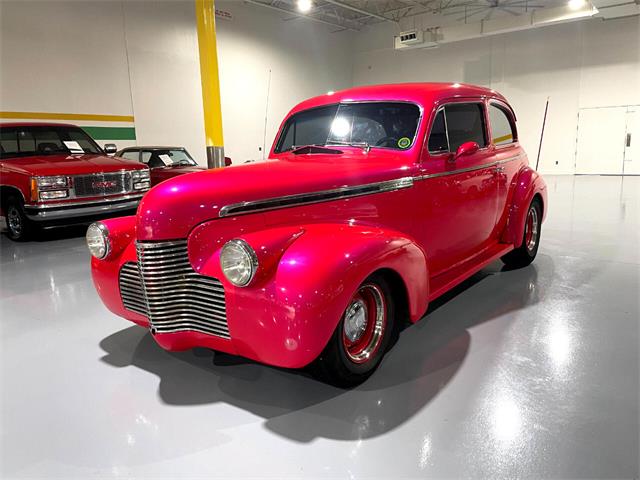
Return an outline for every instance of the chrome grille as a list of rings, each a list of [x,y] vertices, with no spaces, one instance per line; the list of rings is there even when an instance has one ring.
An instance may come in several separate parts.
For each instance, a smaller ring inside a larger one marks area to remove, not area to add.
[[[121,298],[124,306],[127,309],[148,317],[146,302],[139,269],[137,264],[132,262],[127,262],[122,267],[120,271],[119,280]]]
[[[101,196],[131,192],[132,188],[131,172],[126,171],[121,172],[73,176],[73,186],[75,197],[80,197]]]
[[[229,338],[229,333],[227,324],[224,288],[220,281],[211,277],[200,275],[193,270],[188,259],[186,239],[181,241],[155,242],[140,242],[136,244],[138,259],[138,267],[142,280],[142,287],[147,304],[151,329],[159,333],[165,333],[189,330]]]

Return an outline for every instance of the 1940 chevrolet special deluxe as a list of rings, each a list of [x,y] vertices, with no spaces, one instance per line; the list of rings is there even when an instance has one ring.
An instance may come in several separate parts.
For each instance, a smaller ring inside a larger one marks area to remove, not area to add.
[[[141,202],[137,215],[93,223],[86,237],[92,254],[92,275],[100,297],[111,311],[150,330],[158,344],[169,351],[203,347],[239,355],[280,367],[299,368],[311,365],[318,376],[336,385],[347,386],[361,382],[373,372],[405,322],[416,322],[426,311],[428,303],[498,258],[511,267],[527,266],[536,257],[547,200],[545,182],[530,166],[518,140],[515,114],[503,96],[492,90],[468,85],[424,83],[360,87],[317,97],[298,104],[286,117],[275,140],[268,161],[205,171],[171,179],[151,189]]]

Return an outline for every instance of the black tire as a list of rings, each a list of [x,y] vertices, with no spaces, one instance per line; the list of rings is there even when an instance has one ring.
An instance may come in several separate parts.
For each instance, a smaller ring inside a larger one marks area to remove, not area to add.
[[[343,388],[353,387],[363,382],[375,371],[397,334],[394,305],[390,287],[384,277],[379,274],[373,274],[360,285],[352,298],[326,347],[313,366],[313,371],[316,377],[327,383]],[[354,318],[358,315],[353,313],[354,309],[363,308],[356,305],[360,300],[363,305],[376,305],[375,315],[372,308],[364,306],[364,317],[368,319],[360,332],[360,337],[350,346],[345,325],[347,314],[351,313],[350,318]],[[381,324],[377,314],[382,311],[384,316]],[[373,328],[371,340],[368,340],[369,328]],[[362,352],[358,353],[358,342],[362,342]],[[379,325],[383,325],[380,334],[376,336]],[[382,299],[382,307],[379,308],[378,298]],[[369,300],[369,296],[374,300]]]
[[[532,263],[536,256],[539,247],[541,235],[542,213],[542,205],[538,198],[534,198],[527,211],[527,216],[525,222],[525,227],[521,246],[506,254],[501,259],[508,268],[513,269],[525,267]]]
[[[26,217],[24,209],[23,202],[15,196],[12,196],[7,198],[6,204],[4,205],[4,209],[6,217],[7,230],[7,234],[9,238],[15,241],[23,241],[29,238],[33,231],[33,223]]]

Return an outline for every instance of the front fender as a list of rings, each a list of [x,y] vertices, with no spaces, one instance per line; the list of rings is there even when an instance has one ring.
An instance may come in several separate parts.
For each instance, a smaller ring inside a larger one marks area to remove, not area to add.
[[[415,322],[427,308],[428,280],[425,254],[413,240],[398,232],[381,228],[347,224],[314,224],[291,228],[270,229],[239,236],[250,244],[259,254],[266,247],[276,259],[248,287],[238,288],[227,282],[219,268],[219,251],[214,252],[199,269],[201,274],[213,276],[220,279],[225,286],[228,324],[235,350],[241,355],[274,365],[295,368],[303,367],[317,358],[328,342],[353,294],[361,283],[372,273],[380,269],[391,269],[401,277],[407,290],[410,317]]]
[[[525,166],[518,173],[512,202],[509,213],[509,218],[503,242],[513,244],[516,249],[521,246],[523,241],[526,218],[528,208],[535,195],[539,195],[542,198],[543,222],[546,217],[547,209],[547,189],[546,184],[541,176],[532,168]]]

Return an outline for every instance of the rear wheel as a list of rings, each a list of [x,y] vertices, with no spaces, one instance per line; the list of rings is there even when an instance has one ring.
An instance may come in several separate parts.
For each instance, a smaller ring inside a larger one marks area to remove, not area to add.
[[[6,220],[9,238],[16,241],[26,240],[32,231],[32,222],[26,217],[22,202],[15,197],[8,197],[5,207]]]
[[[501,259],[509,268],[519,268],[527,266],[535,259],[539,247],[541,230],[542,210],[540,201],[536,198],[531,203],[527,212],[523,237],[522,245],[504,256]]]
[[[380,363],[395,333],[394,306],[391,291],[383,276],[375,274],[364,281],[353,295],[339,323],[326,348],[316,362],[316,375],[326,382],[340,387],[350,387],[360,384],[370,376]]]

